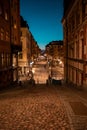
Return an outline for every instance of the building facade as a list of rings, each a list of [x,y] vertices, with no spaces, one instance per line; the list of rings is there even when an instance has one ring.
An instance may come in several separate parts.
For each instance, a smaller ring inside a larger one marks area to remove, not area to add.
[[[26,75],[29,71],[30,64],[31,58],[31,34],[28,28],[26,27],[21,27],[21,36],[22,50],[23,51],[19,52],[18,57],[18,64],[20,69],[19,73],[20,71],[22,75]]]
[[[48,59],[58,59],[56,60],[61,59],[63,61],[64,54],[63,47],[63,41],[54,41],[50,42],[50,43],[46,45],[46,52]]]
[[[68,1],[69,3],[66,9],[66,6],[63,7],[65,7],[64,11],[64,15],[62,21],[64,33],[64,58],[65,68],[64,72],[65,76],[65,82],[70,83],[76,86],[81,87],[87,87],[87,0],[75,0],[77,1],[73,1],[72,0],[71,5],[69,1]],[[66,0],[64,0],[64,3],[66,3]]]
[[[11,62],[11,55],[10,40],[10,9],[9,0],[4,0],[6,1],[0,0],[0,87],[4,86],[4,84],[9,84],[8,81],[11,81],[11,67],[12,69]]]
[[[12,1],[8,0],[0,0],[0,87],[6,86],[12,83],[13,83],[14,79],[16,82],[17,78],[17,54],[20,49],[21,49],[20,40],[20,34],[19,30],[20,26],[19,15],[20,14],[19,7],[19,1],[15,0]],[[15,54],[15,68],[13,65],[13,57]],[[15,72],[15,77],[14,74],[14,70]]]
[[[21,23],[20,21],[21,25],[21,31],[20,29],[21,34],[21,37],[22,51],[18,53],[18,61],[19,71],[19,75],[27,75],[29,72],[31,68],[31,63],[35,61],[33,60],[36,59],[38,55],[39,46],[38,45],[34,39],[33,35],[32,34],[29,29],[29,27],[27,23],[28,22],[24,20],[22,16],[20,17]]]
[[[10,0],[10,11],[11,23],[10,28],[11,26],[11,49],[12,63],[13,78],[14,83],[15,82],[18,81],[18,54],[21,50],[22,48],[20,40],[20,1],[18,0]]]
[[[35,62],[37,59],[41,52],[41,51],[38,45],[33,36],[32,34],[31,41],[31,60]]]

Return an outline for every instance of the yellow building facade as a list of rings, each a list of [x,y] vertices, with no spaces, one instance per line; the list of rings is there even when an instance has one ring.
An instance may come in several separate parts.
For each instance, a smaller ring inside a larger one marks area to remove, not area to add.
[[[27,74],[27,72],[29,72],[30,63],[31,59],[31,34],[28,28],[26,27],[21,27],[21,38],[22,50],[23,51],[19,52],[18,57],[18,66],[19,66],[21,70],[21,74],[25,75],[23,74]]]

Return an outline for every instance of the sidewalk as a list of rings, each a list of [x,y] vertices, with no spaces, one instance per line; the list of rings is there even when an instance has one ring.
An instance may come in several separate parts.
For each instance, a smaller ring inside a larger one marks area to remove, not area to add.
[[[61,101],[64,105],[66,109],[69,120],[72,130],[87,130],[87,91],[83,90],[80,90],[76,88],[73,88],[69,86],[67,87],[68,86],[64,87],[64,85],[61,89],[59,86],[59,88],[57,87],[55,88],[59,90],[59,93],[58,93],[60,96]]]

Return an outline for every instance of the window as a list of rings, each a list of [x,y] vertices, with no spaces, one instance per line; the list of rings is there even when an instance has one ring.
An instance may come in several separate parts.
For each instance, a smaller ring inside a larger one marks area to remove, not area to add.
[[[4,54],[2,52],[1,57],[1,64],[3,68],[4,65]]]
[[[18,28],[17,27],[15,23],[14,25],[14,29]]]
[[[23,57],[22,53],[19,53],[19,57],[18,55],[19,59],[20,59],[24,58]]]
[[[7,66],[11,65],[10,64],[10,54],[8,52],[7,57]]]
[[[79,41],[77,41],[76,44],[76,50],[79,50]],[[76,58],[79,58],[79,51],[76,51]]]
[[[11,18],[11,26],[13,26],[13,15]]]
[[[20,36],[22,36],[22,30],[20,33]]]
[[[15,40],[16,43],[17,37],[15,35],[14,39],[15,37],[14,41]]]
[[[14,10],[16,13],[17,6],[16,1],[14,4]]]
[[[82,59],[82,48],[83,44],[82,46],[82,40],[80,40],[79,43],[79,51],[78,49],[79,53],[79,59]]]
[[[77,27],[80,23],[80,14],[78,10],[76,12],[76,25]]]
[[[0,52],[0,69],[2,66],[2,54]]]
[[[6,32],[6,41],[9,41],[9,34],[10,33]]]
[[[11,8],[13,8],[13,0],[11,0]]]
[[[87,16],[87,3],[85,6],[85,13]]]
[[[87,17],[87,0],[83,0],[82,3],[82,14],[83,20],[85,17],[86,15]]]
[[[2,13],[2,6],[0,4],[0,16]]]
[[[14,24],[14,29],[16,29],[17,28],[16,21],[15,19]]]
[[[75,28],[75,17],[73,12],[72,18],[71,19],[72,19],[71,24],[73,24],[71,25],[71,29],[73,31],[74,28]],[[78,15],[78,18],[79,18],[79,14],[77,14]],[[78,13],[78,12],[77,12]],[[79,20],[79,19],[78,20]]]
[[[5,20],[8,20],[8,14],[6,10],[5,15]]]
[[[5,29],[1,28],[1,40],[4,40],[4,30]]]
[[[21,47],[22,45],[23,46],[23,42],[21,40]],[[22,48],[23,48],[23,47],[22,47]]]

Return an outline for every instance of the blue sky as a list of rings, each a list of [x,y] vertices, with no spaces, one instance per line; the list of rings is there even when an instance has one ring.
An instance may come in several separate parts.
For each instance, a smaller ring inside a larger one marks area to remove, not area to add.
[[[34,38],[37,42],[40,48],[43,49],[45,48],[45,45],[54,40],[62,40],[63,38],[63,32],[61,20],[63,15],[63,0],[20,0],[20,12],[23,17],[27,22],[29,26],[30,30],[34,37]]]

